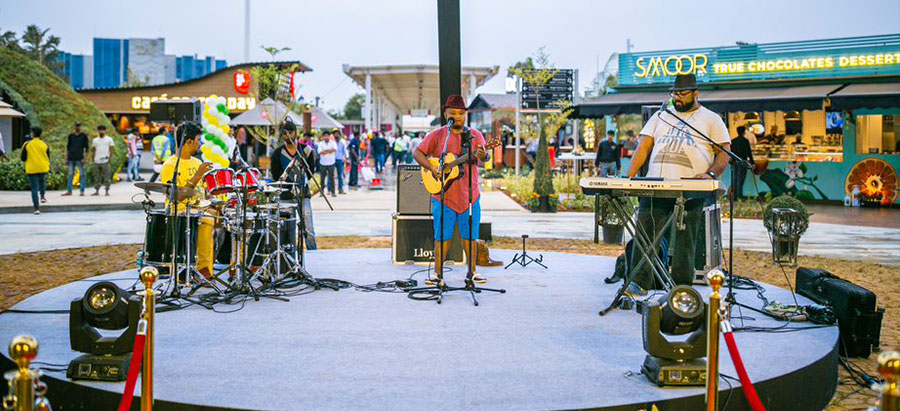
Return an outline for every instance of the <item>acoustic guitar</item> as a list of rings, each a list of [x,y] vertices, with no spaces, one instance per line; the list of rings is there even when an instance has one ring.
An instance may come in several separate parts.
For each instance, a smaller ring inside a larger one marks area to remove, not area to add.
[[[442,173],[444,176],[443,187],[440,179],[434,175],[431,171],[423,167],[421,173],[424,185],[427,191],[432,194],[439,194],[443,188],[456,179],[462,174],[461,165],[469,161],[470,157],[468,153],[458,158],[452,153],[447,153],[444,158],[445,159]],[[486,151],[498,146],[501,144],[500,139],[494,139],[487,142],[483,147]],[[435,167],[440,167],[440,159],[437,157],[429,157],[427,161]]]

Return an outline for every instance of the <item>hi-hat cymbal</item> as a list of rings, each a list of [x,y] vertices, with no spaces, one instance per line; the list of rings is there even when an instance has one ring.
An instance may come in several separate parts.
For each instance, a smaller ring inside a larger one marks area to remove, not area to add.
[[[271,187],[277,187],[283,189],[290,189],[294,187],[298,183],[290,182],[273,181],[266,184]]]
[[[134,184],[138,188],[142,189],[147,192],[152,192],[164,194],[168,196],[170,193],[171,188],[168,184],[152,182],[138,182]],[[195,190],[190,188],[184,187],[179,187],[178,190],[179,197],[182,198],[186,196],[189,197],[195,195]]]

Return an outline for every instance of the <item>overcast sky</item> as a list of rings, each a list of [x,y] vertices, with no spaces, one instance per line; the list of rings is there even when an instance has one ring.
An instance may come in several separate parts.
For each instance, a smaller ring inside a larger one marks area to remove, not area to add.
[[[478,91],[483,92],[504,92],[505,67],[530,55],[543,45],[557,67],[579,69],[581,88],[585,87],[612,52],[625,52],[626,39],[630,38],[636,51],[729,45],[739,40],[759,43],[895,33],[900,32],[900,0],[837,0],[675,1],[653,0],[631,1],[569,0],[461,0],[462,65],[501,67],[501,73]],[[342,65],[438,64],[436,0],[352,0],[296,1],[251,0],[251,61],[269,60],[261,45],[292,48],[278,59],[298,59],[315,70],[306,75],[302,93],[309,98],[320,95],[326,108],[342,108],[345,101],[361,89],[342,73]],[[243,60],[244,0],[197,1],[193,0],[0,0],[0,30],[21,32],[28,24],[38,24],[61,38],[61,49],[72,53],[91,54],[93,37],[123,38],[166,38],[166,54],[212,55],[233,64]]]

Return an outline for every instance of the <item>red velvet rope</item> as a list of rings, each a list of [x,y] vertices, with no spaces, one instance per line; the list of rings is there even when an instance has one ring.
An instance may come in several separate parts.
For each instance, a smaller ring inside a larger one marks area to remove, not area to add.
[[[139,375],[141,366],[146,336],[144,335],[138,334],[135,339],[133,350],[133,354],[128,371],[126,385],[122,398],[117,411],[127,411],[131,408],[137,377]]]
[[[732,332],[725,332],[724,336],[732,361],[737,372],[746,398],[754,411],[765,411],[765,409],[759,398],[754,386],[747,373],[739,352]]]

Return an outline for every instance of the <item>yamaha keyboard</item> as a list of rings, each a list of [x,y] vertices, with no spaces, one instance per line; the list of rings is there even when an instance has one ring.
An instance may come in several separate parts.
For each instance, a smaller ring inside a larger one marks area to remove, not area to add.
[[[664,198],[714,198],[718,195],[719,181],[710,179],[673,179],[651,178],[619,178],[597,177],[584,177],[579,181],[585,195],[601,195],[647,197]]]

